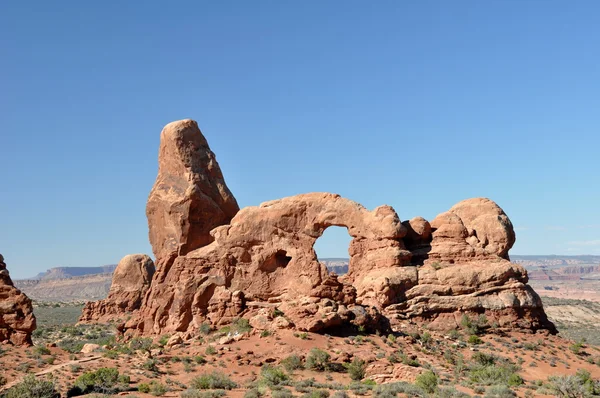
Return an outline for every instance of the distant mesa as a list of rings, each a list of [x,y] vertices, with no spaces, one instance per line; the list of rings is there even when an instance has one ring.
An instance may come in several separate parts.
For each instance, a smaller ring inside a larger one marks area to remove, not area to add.
[[[112,275],[117,265],[106,265],[98,267],[60,267],[52,268],[30,279],[14,280],[15,286],[32,299],[39,301],[62,302],[69,302],[89,300],[97,300],[106,298],[112,282]]]
[[[169,124],[162,130],[158,161],[160,169],[146,207],[150,239],[157,268],[148,284],[148,273],[134,273],[142,279],[135,281],[127,274],[115,275],[109,298],[101,303],[89,303],[82,319],[89,322],[128,318],[119,328],[126,336],[180,334],[187,338],[198,334],[202,324],[224,325],[241,316],[257,327],[293,328],[304,331],[333,333],[350,328],[385,331],[402,329],[409,323],[425,324],[432,329],[446,330],[458,327],[463,314],[483,315],[499,329],[557,332],[548,319],[539,297],[528,284],[527,270],[510,261],[509,252],[516,239],[511,220],[496,203],[486,198],[466,199],[429,221],[419,216],[402,222],[394,208],[385,205],[369,210],[353,201],[331,193],[310,193],[274,200],[240,210],[225,182],[215,156],[194,120],[183,120]],[[345,226],[351,238],[348,265],[319,260],[313,247],[317,239],[331,226]],[[139,302],[139,296],[131,296],[123,286],[136,286],[145,293]]]
[[[33,313],[32,301],[18,289],[14,286],[4,261],[4,257],[0,253],[0,343],[11,343],[15,345],[32,345],[31,335],[36,326],[36,319]]]

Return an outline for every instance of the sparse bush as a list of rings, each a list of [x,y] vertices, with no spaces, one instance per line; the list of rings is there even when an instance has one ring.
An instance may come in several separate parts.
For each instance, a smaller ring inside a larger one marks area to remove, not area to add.
[[[483,343],[482,339],[478,336],[474,334],[469,336],[468,343],[474,345],[478,345]]]
[[[289,372],[293,372],[294,370],[298,370],[303,368],[304,366],[301,357],[295,354],[294,354],[287,357],[281,361],[281,365]]]
[[[320,371],[324,371],[330,368],[330,360],[331,356],[327,352],[322,350],[318,348],[313,348],[310,352],[306,359],[306,368],[311,370]]]
[[[167,387],[158,381],[154,380],[152,380],[149,384],[149,389],[148,391],[151,395],[156,396],[160,396],[164,395],[167,391]]]
[[[268,365],[264,365],[261,370],[262,381],[267,385],[271,387],[275,386],[282,385],[289,381],[289,377],[281,368]]]
[[[314,389],[309,392],[302,395],[302,398],[328,398],[330,395],[329,391],[322,389]]]
[[[56,390],[54,383],[52,381],[44,380],[38,380],[35,376],[30,374],[25,377],[24,380],[8,390],[5,395],[6,398],[60,398],[60,394]]]
[[[47,347],[41,346],[36,346],[34,349],[34,355],[42,356],[43,355],[50,355],[51,353],[51,352]]]
[[[438,383],[438,377],[431,371],[429,370],[416,377],[415,381],[415,385],[419,387],[425,391],[429,393],[433,393],[436,391]]]
[[[202,391],[195,389],[189,389],[181,393],[181,398],[218,398],[226,396],[226,392],[221,389],[209,391]]]
[[[230,390],[237,387],[237,383],[233,382],[228,376],[220,372],[214,371],[209,374],[204,374],[197,377],[192,380],[191,385],[194,389],[202,390],[205,389],[221,389]]]
[[[205,351],[206,355],[213,355],[217,353],[217,351],[215,347],[211,345],[208,345]]]
[[[363,360],[358,358],[354,358],[352,362],[348,366],[348,373],[351,379],[356,381],[360,381],[365,377],[366,373],[366,362]]]
[[[493,385],[488,388],[485,393],[485,398],[511,398],[516,396],[515,392],[513,391],[505,385]]]
[[[123,384],[128,384],[130,380],[128,376],[120,377],[118,369],[114,368],[100,368],[99,370],[84,373],[76,379],[74,387],[69,392],[70,396],[85,394],[94,392],[108,394],[114,393],[122,389]]]
[[[292,398],[293,396],[292,392],[289,389],[283,388],[279,390],[273,390],[271,393],[271,397],[274,398]]]
[[[435,396],[437,398],[466,398],[470,397],[468,394],[461,392],[457,390],[453,387],[449,387],[447,388],[439,388],[436,393]]]
[[[264,395],[263,394],[258,388],[252,388],[248,390],[247,390],[243,398],[260,398]]]

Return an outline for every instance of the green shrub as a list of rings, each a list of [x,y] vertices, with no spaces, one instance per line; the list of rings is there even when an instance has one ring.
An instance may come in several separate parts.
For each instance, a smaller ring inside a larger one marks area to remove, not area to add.
[[[327,352],[322,350],[318,348],[313,348],[310,352],[306,359],[306,368],[311,370],[320,371],[324,371],[330,368],[330,360],[331,356]]]
[[[56,390],[54,383],[46,380],[38,380],[35,376],[30,374],[25,377],[24,380],[8,390],[5,394],[5,398],[60,398],[60,394]]]
[[[429,393],[433,393],[436,391],[438,383],[438,377],[431,371],[429,370],[416,377],[415,381],[415,385],[419,387],[425,391]]]
[[[97,392],[106,393],[117,391],[116,387],[119,379],[119,371],[115,368],[101,368],[92,372],[87,372],[78,377],[75,382],[75,386],[83,393]]]
[[[252,326],[250,324],[248,319],[243,318],[239,318],[235,320],[234,320],[231,325],[231,332],[235,333],[236,332],[242,334],[246,332],[248,332],[252,330]]]
[[[489,387],[486,391],[484,397],[487,398],[511,398],[516,396],[515,392],[513,391],[505,385],[496,385]]]
[[[155,380],[152,380],[149,385],[149,393],[154,396],[161,396],[165,394],[168,391],[166,386]]]
[[[200,391],[196,389],[189,389],[181,393],[180,398],[217,398],[222,397],[226,395],[225,391],[220,389],[211,391]]]
[[[213,355],[217,353],[217,351],[215,347],[211,345],[208,345],[205,351],[206,355]]]
[[[34,355],[42,356],[43,355],[50,355],[51,353],[51,352],[47,347],[41,346],[36,346],[34,349]]]
[[[470,335],[468,339],[468,343],[474,345],[478,345],[483,343],[483,341],[477,335],[473,334],[474,335]]]
[[[262,367],[261,370],[262,381],[267,385],[272,387],[273,386],[283,385],[285,383],[289,381],[289,377],[281,368],[272,366],[267,364]]]
[[[352,362],[348,366],[348,373],[351,379],[356,381],[360,381],[365,377],[366,373],[366,362],[363,360],[358,358],[354,358]]]
[[[260,398],[264,395],[263,394],[258,388],[252,388],[248,390],[247,390],[243,398]]]
[[[302,395],[302,398],[328,398],[330,395],[329,391],[322,389],[314,389],[309,392]]]
[[[449,387],[447,388],[438,388],[438,389],[435,395],[436,398],[466,398],[470,397],[468,394],[461,392],[457,390],[453,387]]]
[[[228,376],[220,372],[214,371],[212,373],[200,375],[192,380],[191,385],[194,389],[202,390],[205,389],[221,389],[230,390],[237,387],[237,384],[231,380]]]
[[[274,398],[292,398],[293,396],[292,392],[289,389],[283,388],[279,390],[275,390],[271,392],[271,397]]]
[[[295,370],[301,369],[304,367],[303,362],[300,356],[294,354],[287,357],[281,361],[281,365],[289,372],[293,372]]]
[[[377,398],[394,398],[398,396],[398,394],[404,394],[410,397],[426,397],[427,393],[421,388],[415,385],[405,382],[398,382],[394,383],[389,383],[381,385],[376,386],[373,391],[374,392],[373,396]]]
[[[149,393],[150,391],[150,385],[147,383],[140,383],[137,388],[139,392],[145,393]]]

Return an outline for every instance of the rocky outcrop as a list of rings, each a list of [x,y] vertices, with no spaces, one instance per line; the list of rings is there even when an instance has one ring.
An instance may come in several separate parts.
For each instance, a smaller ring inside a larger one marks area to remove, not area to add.
[[[243,316],[262,328],[269,323],[315,332],[355,326],[370,329],[402,328],[406,322],[420,322],[439,329],[456,327],[464,313],[484,314],[499,327],[554,331],[554,326],[547,320],[539,297],[527,284],[527,273],[521,266],[510,263],[508,253],[515,240],[512,224],[502,209],[490,199],[476,198],[462,201],[430,222],[419,216],[403,223],[392,206],[382,206],[370,211],[354,201],[329,193],[309,193],[272,201],[238,211],[235,200],[227,188],[214,157],[195,122],[187,120],[167,125],[161,135],[160,166],[157,181],[150,195],[147,210],[151,242],[158,262],[157,271],[138,311],[121,329],[130,334],[160,334],[184,332],[191,337],[206,321],[217,326]],[[312,246],[329,226],[345,226],[351,238],[348,272],[341,277],[328,273],[325,265],[319,262]]]
[[[142,300],[150,286],[155,269],[154,263],[149,256],[142,254],[132,254],[124,257],[118,264],[113,275],[112,283],[107,298],[103,300],[92,302],[88,302],[84,308],[80,320],[81,322],[106,320],[110,320],[139,309],[141,305]]]
[[[31,300],[19,290],[15,288],[11,279],[2,255],[0,255],[0,342],[6,342],[18,345],[32,345],[31,336],[36,327],[36,320],[33,311]]]
[[[149,229],[149,236],[158,270],[171,263],[176,256],[180,256],[210,243],[213,239],[209,232],[214,228],[228,223],[239,209],[238,204],[226,185],[218,163],[214,154],[210,149],[196,122],[192,120],[181,120],[169,124],[161,131],[160,142],[158,175],[149,196],[146,209]]]

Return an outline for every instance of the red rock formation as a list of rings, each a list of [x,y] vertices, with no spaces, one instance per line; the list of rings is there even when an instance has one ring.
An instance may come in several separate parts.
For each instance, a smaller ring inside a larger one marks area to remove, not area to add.
[[[8,342],[17,345],[32,345],[31,336],[36,327],[36,320],[33,311],[31,300],[19,290],[15,288],[11,279],[2,255],[0,255],[0,342]]]
[[[161,133],[159,155],[159,168],[157,178],[149,196],[146,209],[149,228],[149,236],[155,257],[158,270],[175,258],[213,242],[209,231],[220,225],[227,224],[239,209],[238,204],[226,185],[221,171],[214,154],[210,149],[196,122],[190,119],[173,122],[165,126]]]
[[[149,256],[142,254],[132,254],[124,257],[119,263],[113,274],[113,279],[109,293],[106,299],[93,302],[88,302],[84,308],[80,320],[81,322],[110,320],[139,309],[143,299],[150,285],[155,269],[154,263]]]
[[[129,334],[159,334],[181,332],[193,335],[203,323],[224,324],[238,317],[246,317],[259,326],[271,322],[309,331],[321,331],[353,325],[371,328],[401,327],[404,321],[428,322],[431,327],[453,328],[463,313],[485,314],[500,327],[555,330],[547,319],[538,296],[527,284],[527,272],[520,266],[509,262],[508,252],[516,239],[512,224],[501,208],[490,199],[476,198],[460,202],[431,222],[419,217],[401,223],[393,207],[381,206],[371,211],[352,201],[330,193],[310,193],[272,201],[237,211],[237,205],[226,186],[213,155],[193,120],[169,124],[162,132],[157,181],[150,195],[147,210],[151,241],[158,263],[156,274],[138,312],[123,327]],[[348,273],[341,277],[330,275],[317,258],[313,245],[329,226],[345,226],[352,239],[349,249],[350,259]],[[285,322],[275,321],[273,313],[285,313]]]

